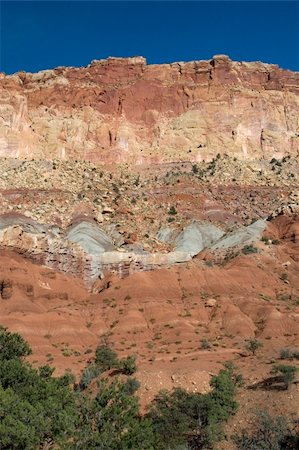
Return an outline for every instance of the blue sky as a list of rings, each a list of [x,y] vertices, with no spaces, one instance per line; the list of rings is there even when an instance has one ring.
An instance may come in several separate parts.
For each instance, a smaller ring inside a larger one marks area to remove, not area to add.
[[[235,60],[252,61],[260,60],[266,62],[278,64],[282,67],[299,71],[299,1],[174,1],[128,1],[112,1],[108,2],[96,1],[5,1],[1,0],[0,56],[0,71],[11,73],[21,70],[34,71],[61,66],[86,66],[91,60],[104,58],[110,56],[128,56],[143,55],[151,63],[209,59],[215,54],[225,53]]]

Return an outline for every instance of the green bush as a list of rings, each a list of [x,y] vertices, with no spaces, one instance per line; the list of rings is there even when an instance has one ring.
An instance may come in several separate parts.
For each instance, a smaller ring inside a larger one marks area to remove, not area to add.
[[[118,366],[117,366],[122,373],[126,375],[131,375],[136,372],[137,368],[136,363],[136,357],[132,356],[129,356],[125,358],[120,360],[119,359]]]
[[[42,412],[38,405],[34,406],[27,401],[21,398],[10,388],[4,390],[0,383],[0,448],[10,450],[18,450],[38,448],[42,441],[40,433],[36,430],[44,430],[46,426],[45,419],[41,413]]]
[[[171,206],[168,212],[169,215],[176,215],[177,213],[177,212],[174,206]]]
[[[151,419],[155,433],[159,438],[159,448],[166,449],[179,445],[188,444],[191,448],[202,449],[206,449],[223,437],[223,432],[222,425],[237,409],[237,404],[234,399],[235,392],[234,373],[232,369],[221,370],[218,375],[212,378],[211,383],[212,391],[207,394],[198,394],[186,392],[183,389],[177,388],[170,392],[164,390],[159,393],[149,407],[148,416]]]
[[[100,368],[98,365],[94,364],[90,364],[83,370],[79,383],[79,389],[82,390],[86,389],[90,384],[92,380],[99,376],[101,372]]]
[[[262,347],[263,344],[261,342],[254,338],[249,340],[246,345],[246,349],[251,352],[253,356],[255,355],[257,350]]]
[[[98,367],[100,370],[105,371],[114,368],[118,367],[118,360],[116,352],[108,346],[106,345],[101,345],[96,348],[95,357],[95,363]]]
[[[156,441],[150,420],[142,418],[139,412],[138,398],[127,393],[127,386],[123,383],[117,380],[110,382],[101,379],[99,385],[97,394],[95,398],[87,397],[81,398],[79,406],[80,412],[80,420],[78,428],[74,438],[74,449],[128,450],[131,449],[154,450]]]
[[[242,252],[242,253],[246,255],[249,254],[253,254],[258,252],[258,249],[255,247],[251,245],[247,245],[243,247]]]
[[[289,360],[295,359],[299,359],[299,349],[291,349],[285,348],[280,350],[280,359],[291,359]]]
[[[126,382],[125,381],[124,392],[128,395],[132,395],[138,390],[140,386],[140,382],[134,378],[128,378]]]
[[[22,358],[32,353],[31,349],[27,343],[19,334],[10,332],[5,328],[0,326],[0,361],[7,360],[14,358]]]
[[[295,375],[298,370],[299,369],[295,366],[280,364],[281,365],[274,366],[271,372],[275,374],[279,374],[283,377],[283,381],[285,385],[285,389],[288,389],[295,377]]]
[[[293,432],[288,425],[284,417],[280,416],[271,417],[267,411],[259,411],[254,418],[252,428],[251,426],[251,431],[244,430],[240,433],[233,436],[233,440],[236,444],[237,450],[297,450],[299,447],[299,435]]]
[[[78,418],[74,394],[69,385],[71,379],[68,374],[58,378],[52,378],[53,370],[50,366],[43,366],[38,371],[23,361],[23,357],[31,353],[30,347],[18,334],[10,332],[2,328],[0,338],[0,387],[0,449],[36,449],[42,447],[46,442],[53,441],[62,446],[67,443],[75,431],[75,425]]]
[[[205,338],[201,340],[200,344],[200,348],[203,349],[210,349],[212,346],[210,342],[206,339]]]

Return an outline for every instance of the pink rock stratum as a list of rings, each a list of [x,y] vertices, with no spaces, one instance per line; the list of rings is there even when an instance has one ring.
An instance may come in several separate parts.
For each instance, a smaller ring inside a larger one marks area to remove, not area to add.
[[[296,154],[299,148],[299,73],[283,70],[274,64],[233,62],[225,55],[216,55],[212,60],[147,66],[145,58],[112,58],[93,62],[85,68],[68,68],[62,67],[33,74],[21,72],[11,76],[0,75],[0,156],[17,157],[84,159],[97,163],[126,162],[137,164],[184,160],[197,162],[210,159],[218,153],[232,155],[245,159],[280,157],[287,153]]]

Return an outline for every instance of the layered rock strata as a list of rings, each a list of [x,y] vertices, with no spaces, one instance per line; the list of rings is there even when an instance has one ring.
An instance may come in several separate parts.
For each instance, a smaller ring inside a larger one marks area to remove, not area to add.
[[[299,73],[281,69],[276,65],[260,63],[233,62],[225,55],[216,55],[211,60],[157,65],[148,65],[143,57],[127,58],[112,58],[92,62],[89,66],[82,68],[62,67],[33,74],[20,72],[10,76],[0,75],[0,156],[38,158],[84,159],[99,163],[155,163],[187,160],[197,162],[210,159],[218,153],[226,153],[245,159],[280,157],[286,153],[297,154],[299,146]]]
[[[33,261],[81,278],[90,286],[107,271],[116,273],[122,278],[136,271],[146,271],[189,261],[197,254],[204,249],[237,248],[245,244],[251,244],[261,237],[266,224],[261,220],[252,225],[243,228],[223,238],[224,232],[210,224],[193,222],[184,229],[173,241],[169,241],[173,249],[166,253],[158,252],[152,253],[132,248],[121,247],[117,248],[109,236],[98,226],[93,222],[86,219],[71,225],[66,231],[56,226],[46,226],[24,216],[5,215],[0,217],[0,248],[12,250],[29,258]]]

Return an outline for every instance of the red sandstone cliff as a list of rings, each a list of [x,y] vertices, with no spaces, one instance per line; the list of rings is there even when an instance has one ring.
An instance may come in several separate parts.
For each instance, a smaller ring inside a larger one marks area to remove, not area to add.
[[[148,66],[144,58],[112,58],[93,62],[85,68],[68,68],[62,67],[33,74],[21,72],[11,76],[0,75],[0,156],[81,159],[87,159],[96,162],[130,162],[135,163],[186,160],[199,161],[210,158],[218,153],[229,153],[245,159],[278,157],[287,153],[296,154],[299,148],[299,73],[283,70],[273,64],[232,62],[227,56],[217,55],[211,60]]]

